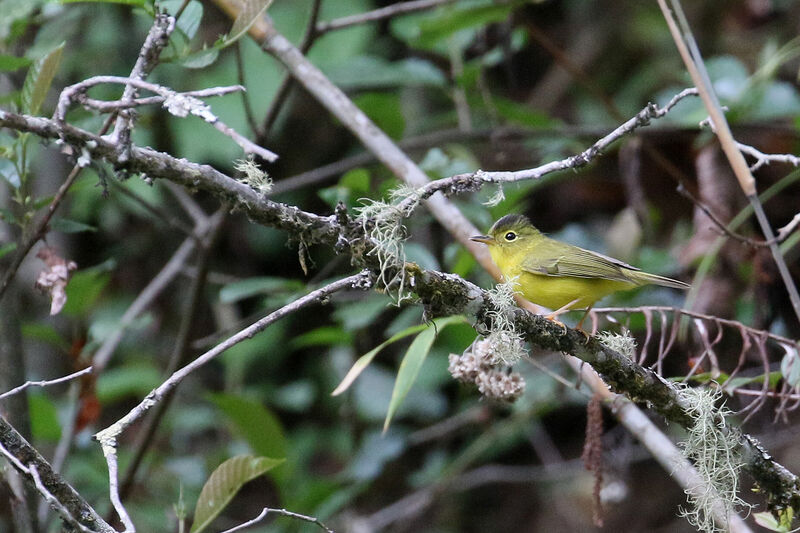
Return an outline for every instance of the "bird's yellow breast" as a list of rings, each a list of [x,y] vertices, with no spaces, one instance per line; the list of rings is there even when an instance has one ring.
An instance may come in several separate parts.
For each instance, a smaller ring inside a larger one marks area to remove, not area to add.
[[[587,278],[568,276],[554,276],[533,273],[523,270],[524,256],[528,251],[524,249],[517,250],[513,247],[503,247],[495,245],[489,247],[492,258],[507,281],[516,278],[518,292],[529,301],[554,310],[559,309],[576,300],[569,308],[576,309],[587,308],[602,298],[614,292],[632,288],[634,284],[625,282],[598,278]]]

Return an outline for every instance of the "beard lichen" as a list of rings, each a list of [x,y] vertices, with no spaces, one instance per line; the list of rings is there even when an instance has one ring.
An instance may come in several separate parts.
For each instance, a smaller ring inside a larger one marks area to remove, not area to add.
[[[367,254],[377,256],[379,268],[378,281],[397,305],[410,298],[406,289],[406,274],[404,266],[406,261],[404,243],[408,236],[406,226],[401,222],[411,214],[420,202],[420,195],[418,191],[408,186],[401,186],[390,192],[389,201],[378,201],[366,198],[361,200],[364,205],[356,210],[364,230],[372,242],[373,247]]]
[[[686,411],[693,420],[693,424],[687,429],[688,435],[681,447],[686,457],[693,463],[702,482],[700,487],[689,487],[686,491],[689,508],[680,510],[681,514],[694,526],[705,532],[719,532],[728,530],[728,517],[740,509],[750,507],[738,496],[739,474],[744,465],[742,458],[736,447],[738,440],[731,435],[739,431],[727,425],[725,419],[731,412],[726,408],[716,406],[723,393],[720,389],[682,387],[680,391]]]

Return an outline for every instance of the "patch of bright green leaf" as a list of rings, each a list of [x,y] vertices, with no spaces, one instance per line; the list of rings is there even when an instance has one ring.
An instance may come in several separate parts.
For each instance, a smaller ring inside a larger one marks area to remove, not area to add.
[[[545,113],[532,109],[529,105],[521,104],[506,98],[495,96],[492,101],[495,109],[500,115],[509,121],[523,126],[536,129],[541,128],[548,128],[556,126],[560,122],[551,118]]]
[[[283,429],[277,417],[260,402],[232,394],[219,393],[210,395],[209,399],[233,424],[255,453],[275,457],[285,457],[287,448]]]
[[[62,311],[67,316],[78,316],[87,314],[94,305],[111,278],[110,272],[115,266],[114,261],[107,261],[94,267],[77,271],[72,275],[66,288],[67,301]]]
[[[31,428],[32,434],[35,440],[42,440],[50,442],[57,442],[61,436],[61,427],[58,420],[56,406],[45,394],[36,391],[28,394],[28,404]]]
[[[262,475],[282,463],[285,459],[275,459],[268,457],[258,457],[247,455],[230,458],[216,468],[203,487],[196,506],[191,533],[199,533],[207,528],[213,521],[227,506],[244,484]]]
[[[50,324],[35,322],[22,323],[21,330],[22,334],[25,338],[37,340],[46,343],[59,349],[65,351],[69,349],[70,345],[64,337]]]
[[[155,366],[142,362],[137,362],[109,369],[103,372],[98,378],[96,392],[99,402],[103,405],[108,405],[121,400],[133,397],[143,397],[160,384],[161,380],[161,374]]]
[[[396,93],[376,92],[369,92],[358,95],[354,99],[354,103],[382,130],[393,139],[401,139],[406,126],[400,103],[400,95]]]
[[[0,71],[12,72],[24,67],[30,66],[32,62],[29,58],[23,57],[19,57],[2,54],[0,54]]]
[[[4,257],[4,256],[13,251],[17,249],[17,243],[13,242],[11,242],[0,245],[0,258]],[[5,217],[0,214],[0,219],[5,219]]]
[[[351,333],[343,330],[341,327],[329,326],[323,326],[295,337],[290,342],[290,348],[297,349],[312,346],[322,346],[349,345],[354,341]]]

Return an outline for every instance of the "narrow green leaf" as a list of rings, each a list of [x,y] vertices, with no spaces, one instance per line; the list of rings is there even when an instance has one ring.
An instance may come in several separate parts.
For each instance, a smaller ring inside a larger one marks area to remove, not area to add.
[[[229,459],[216,468],[205,484],[200,494],[195,511],[191,533],[199,533],[208,527],[213,521],[226,507],[244,484],[262,475],[284,461],[284,459],[275,459],[267,457],[258,457],[247,455],[242,455]]]
[[[22,108],[23,112],[33,115],[37,114],[46,96],[59,65],[64,47],[64,41],[60,45],[38,60],[29,68],[23,87],[21,97]]]
[[[444,318],[435,319],[431,325],[417,336],[409,347],[401,363],[396,380],[385,421],[383,431],[387,430],[392,418],[399,408],[415,381],[423,364],[429,353],[434,340],[439,331],[452,324],[463,323],[467,320],[462,316],[458,315]]]
[[[25,57],[18,57],[4,54],[0,54],[0,71],[12,72],[24,67],[31,65],[32,61]]]
[[[273,0],[246,0],[242,9],[236,19],[229,33],[229,37],[225,40],[224,47],[232,44],[248,32],[253,23],[267,10]]]
[[[371,362],[377,354],[389,345],[401,339],[425,329],[427,325],[423,324],[410,327],[394,335],[359,358],[350,369],[341,382],[332,393],[333,397],[341,394],[349,388],[355,380]]]

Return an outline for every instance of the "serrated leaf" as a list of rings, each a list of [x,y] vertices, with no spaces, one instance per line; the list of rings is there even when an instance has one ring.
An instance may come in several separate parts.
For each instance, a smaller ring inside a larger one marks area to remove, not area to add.
[[[23,112],[33,115],[37,114],[46,96],[59,65],[64,47],[65,43],[63,41],[60,45],[38,60],[29,68],[23,87],[21,95],[21,102]]]
[[[262,475],[283,462],[284,459],[243,455],[229,459],[216,468],[205,484],[200,494],[195,511],[191,533],[199,533],[209,526],[213,521],[225,508],[244,484]]]
[[[229,37],[225,39],[225,47],[235,42],[249,31],[254,22],[267,10],[273,0],[246,0],[229,33]]]

